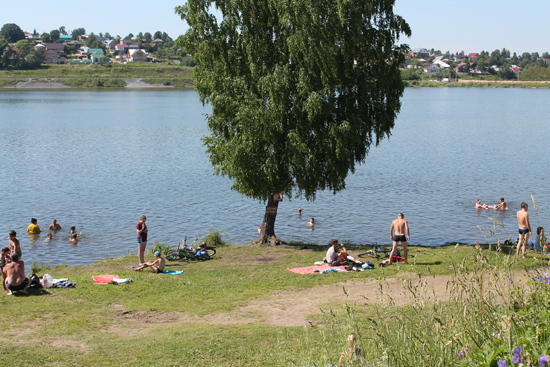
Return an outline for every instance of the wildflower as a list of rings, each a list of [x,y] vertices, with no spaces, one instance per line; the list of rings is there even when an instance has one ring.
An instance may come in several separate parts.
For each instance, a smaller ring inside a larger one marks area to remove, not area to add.
[[[461,349],[458,353],[458,355],[461,359],[463,356],[463,352]]]
[[[523,362],[522,349],[522,347],[520,346],[513,351],[514,356],[513,361],[514,364],[516,364],[520,362]]]
[[[510,275],[508,284],[511,284],[513,281],[513,279]]]
[[[500,360],[497,362],[498,366],[499,367],[507,367],[506,362],[504,360]]]
[[[550,360],[550,357],[548,356],[541,355],[539,358],[540,367],[542,367],[549,364]]]

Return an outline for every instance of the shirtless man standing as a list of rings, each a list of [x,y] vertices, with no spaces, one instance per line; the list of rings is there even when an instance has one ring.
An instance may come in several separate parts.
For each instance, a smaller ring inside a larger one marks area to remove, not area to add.
[[[390,264],[395,252],[397,251],[398,242],[401,242],[404,252],[404,256],[405,264],[408,264],[408,248],[407,250],[408,243],[407,243],[410,239],[410,235],[408,223],[407,221],[403,219],[404,217],[403,213],[399,213],[397,219],[392,222],[390,230],[391,239],[393,242],[393,246],[392,250],[390,254]],[[405,237],[405,229],[407,234],[407,237]],[[395,235],[393,234],[395,229]]]
[[[519,241],[518,241],[516,257],[520,256],[519,255],[520,247],[522,248],[522,255],[525,259],[525,250],[526,244],[531,234],[531,229],[529,220],[529,216],[527,212],[529,206],[525,202],[521,202],[521,210],[517,212],[517,216],[519,229]]]
[[[7,295],[12,295],[16,291],[20,291],[25,294],[27,289],[31,283],[30,277],[25,276],[24,262],[20,260],[18,254],[13,254],[11,257],[12,261],[4,267],[4,271],[6,275],[6,286],[9,291]]]

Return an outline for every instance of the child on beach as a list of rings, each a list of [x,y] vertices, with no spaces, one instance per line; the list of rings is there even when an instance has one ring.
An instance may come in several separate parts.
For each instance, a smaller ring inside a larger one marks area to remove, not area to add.
[[[53,240],[53,235],[50,233],[48,233],[48,235],[46,239],[45,238],[44,242],[49,242]]]
[[[17,233],[13,229],[9,234],[9,238],[10,250],[11,254],[18,254],[20,259],[21,259],[22,255],[22,253],[19,240],[16,237]]]
[[[71,230],[69,236],[69,241],[77,243],[78,241],[77,239],[78,235],[76,232],[76,228],[75,226],[71,226],[70,228]]]
[[[131,268],[135,271],[140,271],[148,267],[151,267],[155,273],[162,273],[165,267],[165,259],[161,257],[161,255],[160,251],[156,251],[153,255],[157,258],[155,261],[151,261],[141,264],[139,267],[135,268]]]
[[[5,264],[6,266],[11,260],[10,251],[10,247],[3,247],[1,252],[0,259],[0,270],[2,274],[3,280],[3,290],[7,290],[6,284],[6,275],[4,271]]]
[[[50,230],[61,230],[62,228],[57,222],[55,218],[54,220],[53,218],[52,223],[49,227]]]

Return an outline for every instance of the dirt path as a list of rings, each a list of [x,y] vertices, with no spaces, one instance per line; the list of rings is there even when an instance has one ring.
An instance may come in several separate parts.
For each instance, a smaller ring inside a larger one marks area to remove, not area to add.
[[[403,287],[403,282],[409,280],[414,284],[418,282],[418,277],[414,278],[400,279],[393,278],[380,281],[373,279],[367,279],[363,281],[351,281],[313,287],[305,290],[273,292],[268,298],[252,301],[246,306],[237,308],[224,318],[228,321],[243,318],[244,323],[252,318],[273,326],[300,326],[307,325],[310,316],[321,312],[321,308],[325,309],[332,308],[341,309],[343,303],[347,301],[363,304],[374,304],[379,298],[381,285],[384,290],[384,294],[392,294],[392,299],[396,306],[401,306],[411,302]],[[426,289],[436,294],[439,299],[446,300],[450,297],[446,292],[446,285],[451,276],[440,276],[422,279],[428,283]],[[213,315],[210,322],[215,322],[221,315]],[[344,292],[344,288],[349,295],[347,297]],[[426,295],[427,299],[432,295]]]
[[[138,320],[143,329],[148,329],[148,322],[151,321],[153,326],[164,320],[168,322],[205,322],[215,324],[227,324],[261,322],[269,325],[291,327],[308,325],[312,316],[320,313],[331,308],[340,310],[346,301],[361,304],[373,304],[379,300],[381,286],[385,295],[391,294],[392,301],[397,307],[410,303],[410,298],[403,286],[404,282],[410,281],[413,285],[419,283],[419,277],[411,277],[404,279],[389,278],[381,281],[374,279],[357,280],[337,283],[330,285],[322,285],[303,290],[285,291],[275,291],[269,297],[251,301],[246,305],[225,313],[210,314],[203,317],[190,316],[185,313],[163,313],[161,318],[158,312],[151,313],[143,311],[137,312],[115,312],[114,317],[124,322],[134,323]],[[432,299],[433,295],[442,300],[448,300],[449,296],[446,290],[447,283],[452,277],[448,276],[441,276],[422,278],[422,282],[426,281],[424,299]],[[122,333],[126,328],[112,325],[111,331]],[[386,295],[383,300],[389,300]],[[344,293],[344,288],[348,295]]]

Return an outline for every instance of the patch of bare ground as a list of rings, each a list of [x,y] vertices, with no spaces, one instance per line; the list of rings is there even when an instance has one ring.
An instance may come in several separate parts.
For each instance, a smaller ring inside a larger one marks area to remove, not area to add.
[[[372,304],[380,300],[380,288],[384,290],[383,294],[391,294],[393,303],[397,306],[401,306],[411,302],[409,294],[404,290],[403,283],[404,279],[392,279],[381,281],[374,279],[367,279],[363,281],[350,281],[327,285],[316,286],[309,289],[292,291],[277,291],[273,293],[266,299],[254,300],[245,306],[238,308],[225,316],[225,320],[231,320],[233,315],[238,319],[243,315],[257,315],[260,321],[273,326],[303,326],[309,324],[310,316],[320,313],[322,308],[339,307],[346,301],[368,304]],[[425,295],[426,300],[432,298],[434,294],[441,300],[448,300],[449,298],[446,288],[450,276],[438,276],[423,279],[427,282],[424,288],[430,292]],[[418,277],[406,279],[404,281],[418,282]],[[388,302],[390,297],[385,297]]]

